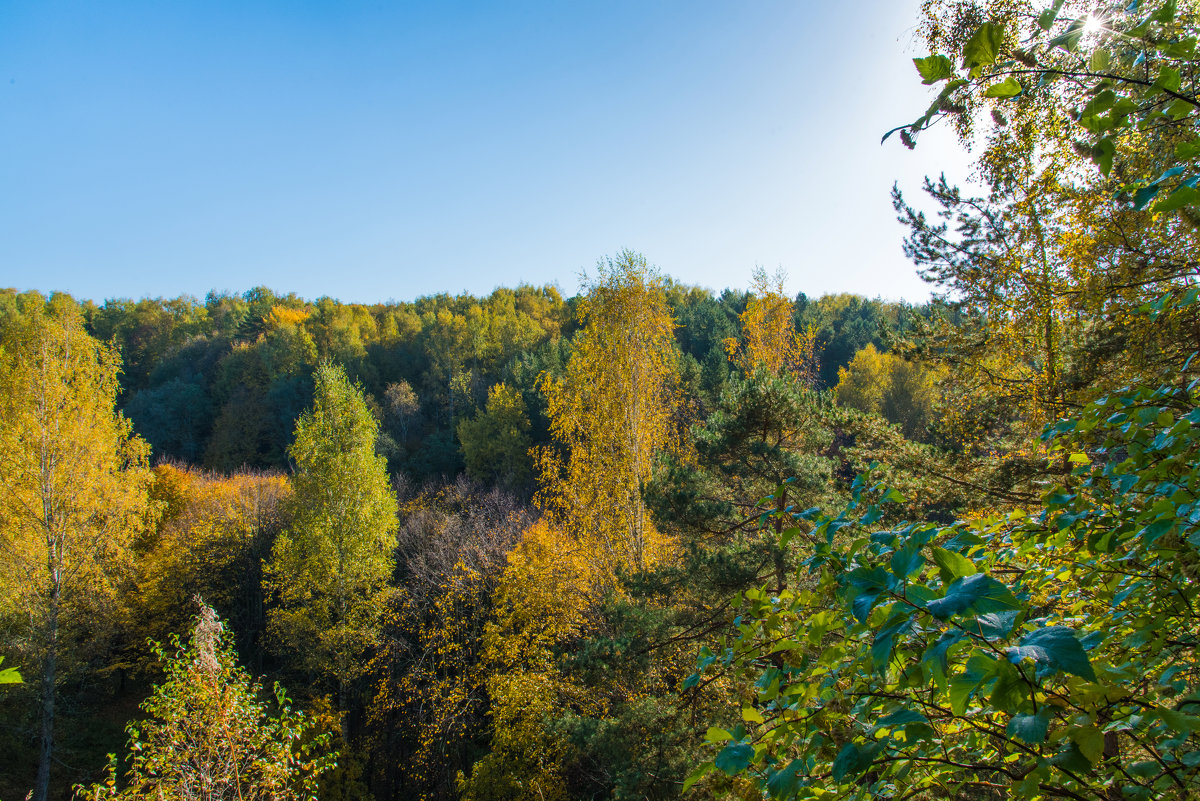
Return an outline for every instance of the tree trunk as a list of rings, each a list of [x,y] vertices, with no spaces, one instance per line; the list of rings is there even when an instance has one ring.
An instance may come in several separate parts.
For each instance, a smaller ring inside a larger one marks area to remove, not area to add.
[[[47,637],[47,649],[43,664],[42,679],[42,709],[40,758],[34,795],[34,801],[46,801],[48,796],[51,762],[53,750],[53,737],[55,706],[56,661],[58,618],[61,588],[56,580],[51,592]]]

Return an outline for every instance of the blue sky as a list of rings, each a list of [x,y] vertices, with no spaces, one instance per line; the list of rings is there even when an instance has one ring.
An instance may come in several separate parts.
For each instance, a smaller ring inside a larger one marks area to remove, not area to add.
[[[0,2],[0,284],[99,299],[245,290],[257,285],[350,301],[405,300],[439,291],[485,293],[499,285],[557,283],[570,295],[581,271],[606,254],[631,247],[679,281],[716,288],[746,287],[756,265],[787,270],[790,291],[839,292],[921,300],[929,293],[903,255],[887,192],[895,180],[915,194],[923,173],[966,174],[966,159],[948,134],[931,135],[912,153],[893,140],[879,147],[882,131],[918,116],[928,100],[911,64],[918,0],[870,0],[852,4],[795,0],[564,3],[232,2]]]

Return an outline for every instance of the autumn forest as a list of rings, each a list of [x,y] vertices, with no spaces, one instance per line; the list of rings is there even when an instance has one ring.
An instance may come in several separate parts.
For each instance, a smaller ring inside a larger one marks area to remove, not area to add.
[[[929,110],[885,136],[885,147],[921,147],[922,132],[940,123],[974,146],[976,184],[958,187],[942,176],[892,198],[904,251],[934,294],[926,303],[788,292],[786,274],[758,269],[750,286],[711,291],[664,276],[648,255],[624,249],[598,259],[572,298],[547,285],[365,305],[269,290],[101,302],[60,292],[0,291],[0,799],[318,799],[327,800],[813,799],[1190,798],[1200,794],[1200,391],[1197,380],[1200,220],[1200,10],[1191,0],[1093,4],[944,0],[924,4],[914,79],[933,88]]]

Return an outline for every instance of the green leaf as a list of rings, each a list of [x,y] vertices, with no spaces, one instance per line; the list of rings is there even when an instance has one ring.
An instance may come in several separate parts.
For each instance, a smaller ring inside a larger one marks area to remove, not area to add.
[[[907,607],[900,604],[896,604],[893,612],[884,626],[876,634],[872,641],[871,650],[873,665],[875,670],[882,675],[885,671],[892,650],[895,637],[906,632],[912,626],[912,619]]]
[[[1102,759],[1104,748],[1104,735],[1096,725],[1089,725],[1072,729],[1069,734],[1069,739],[1078,746],[1081,753],[1092,765],[1096,765]]]
[[[984,574],[975,574],[954,581],[948,588],[943,597],[929,602],[926,607],[934,616],[944,620],[969,609],[973,609],[980,612],[1001,611],[1009,609],[1021,609],[1020,605],[1007,587],[993,578]]]
[[[986,21],[979,27],[963,47],[963,67],[970,68],[994,64],[998,58],[1003,40],[1003,30],[998,26]]]
[[[1154,709],[1154,715],[1160,719],[1173,730],[1183,734],[1189,734],[1200,729],[1200,717],[1195,716],[1164,707]]]
[[[1174,211],[1187,206],[1200,204],[1200,191],[1185,185],[1180,185],[1172,193],[1155,204],[1151,211],[1158,213]]]
[[[1028,658],[1059,671],[1079,676],[1090,681],[1095,681],[1096,677],[1092,666],[1082,646],[1073,630],[1064,626],[1050,626],[1031,632],[1022,639],[1020,645],[1008,649],[1005,656],[1016,665],[1024,659]]]
[[[1068,741],[1067,745],[1047,761],[1047,764],[1055,765],[1074,773],[1087,774],[1092,768],[1092,764],[1084,755],[1076,743]]]
[[[1188,100],[1180,98],[1176,100],[1165,109],[1165,113],[1172,117],[1176,121],[1184,119],[1196,110],[1196,106]]]
[[[973,622],[965,622],[965,627],[991,641],[1006,638],[1010,635],[1015,624],[1021,614],[1021,610],[1010,610],[999,612],[992,612],[978,615]]]
[[[932,547],[932,553],[934,561],[938,566],[942,581],[948,584],[959,578],[975,574],[978,570],[972,561],[959,553],[938,547]]]
[[[688,775],[683,784],[683,791],[685,792],[690,788],[705,775],[715,768],[714,762],[705,762],[697,767]]]
[[[1019,671],[1010,663],[1006,660],[999,660],[996,664],[996,680],[993,684],[988,702],[992,707],[1007,712],[1012,712],[1019,708],[1021,704],[1029,699],[1029,689],[1028,684]]]
[[[770,770],[766,784],[768,792],[772,798],[779,799],[795,798],[803,782],[803,774],[807,773],[804,761],[800,759],[792,760],[786,767],[779,770]]]
[[[1134,193],[1133,200],[1134,208],[1138,210],[1144,209],[1149,203],[1159,193],[1160,187],[1155,183],[1139,189]]]
[[[1181,87],[1181,80],[1180,71],[1164,65],[1160,68],[1159,73],[1153,84],[1155,88],[1173,92],[1179,92]]]
[[[1070,52],[1074,52],[1077,48],[1084,32],[1088,17],[1081,17],[1072,21],[1065,31],[1061,34],[1053,38],[1049,42],[1049,47],[1060,47]]]
[[[1110,137],[1104,137],[1096,143],[1092,150],[1092,159],[1097,165],[1101,173],[1106,176],[1111,172],[1112,165],[1115,154],[1115,146]]]
[[[853,743],[848,743],[838,754],[834,761],[832,768],[832,775],[836,781],[841,782],[847,778],[853,778],[865,772],[869,768],[881,746],[877,743],[861,747]]]
[[[936,642],[927,648],[922,657],[922,663],[930,663],[936,673],[944,676],[948,668],[948,649],[968,635],[958,630],[944,632]]]
[[[711,727],[706,731],[705,740],[709,742],[714,742],[729,741],[735,739],[727,730],[716,727]]]
[[[734,743],[723,748],[714,761],[715,766],[731,777],[747,769],[754,757],[754,747],[744,743]]]
[[[911,544],[893,553],[890,561],[893,574],[903,583],[911,574],[924,565],[925,560],[919,547]]]
[[[1184,161],[1190,161],[1200,155],[1200,139],[1194,139],[1189,141],[1179,143],[1175,145],[1175,155],[1177,159]]]
[[[997,661],[986,654],[977,651],[968,660],[963,671],[950,677],[948,689],[952,712],[957,716],[965,714],[967,701],[972,693],[988,678],[994,675]]]
[[[929,85],[951,77],[954,72],[953,63],[949,58],[943,55],[931,55],[925,58],[914,58],[913,62],[921,76],[923,84]]]
[[[918,712],[905,708],[901,708],[877,720],[874,727],[896,727],[906,725],[912,723],[928,723],[927,717]]]
[[[1065,1],[1066,0],[1056,0],[1053,6],[1041,12],[1038,17],[1038,25],[1042,31],[1048,32],[1052,28]]]
[[[747,722],[761,724],[765,722],[763,716],[753,707],[747,706],[742,709],[741,714],[743,720]]]
[[[1170,43],[1162,48],[1163,54],[1170,58],[1187,61],[1194,59],[1197,42],[1197,38],[1193,36],[1189,36],[1176,42]]]
[[[1015,77],[1009,76],[1004,80],[988,87],[984,92],[984,96],[990,98],[1012,98],[1022,93],[1023,89],[1021,84]]]
[[[1028,744],[1035,745],[1040,744],[1045,741],[1047,734],[1050,720],[1048,711],[1044,708],[1036,714],[1018,714],[1013,716],[1006,728],[1006,733],[1011,737],[1017,738]]]

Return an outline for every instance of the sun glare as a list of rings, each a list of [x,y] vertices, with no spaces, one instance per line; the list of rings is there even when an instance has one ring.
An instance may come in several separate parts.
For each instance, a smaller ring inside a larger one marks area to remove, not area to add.
[[[1096,15],[1088,15],[1084,23],[1083,30],[1083,35],[1088,38],[1094,38],[1101,32],[1104,26],[1104,20]]]

